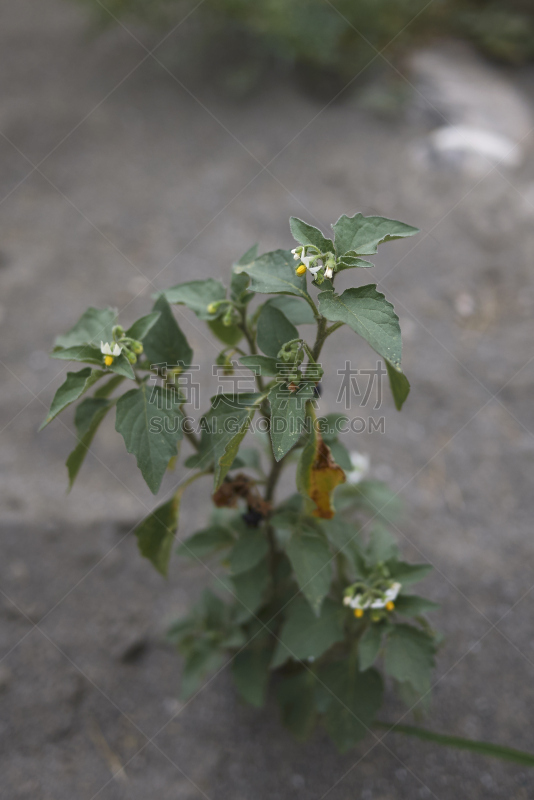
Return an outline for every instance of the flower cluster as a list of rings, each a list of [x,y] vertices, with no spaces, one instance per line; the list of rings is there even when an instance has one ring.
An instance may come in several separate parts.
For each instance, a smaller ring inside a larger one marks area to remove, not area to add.
[[[402,587],[399,582],[392,582],[382,580],[369,587],[362,583],[356,583],[346,589],[343,603],[354,610],[354,615],[358,618],[363,617],[366,610],[378,611],[383,610],[390,612],[394,610],[395,606],[395,601]]]
[[[111,367],[115,359],[123,353],[131,364],[135,364],[137,360],[137,356],[143,352],[143,347],[142,342],[136,340],[126,335],[123,328],[119,325],[115,325],[112,331],[112,342],[101,342],[100,350],[104,357],[104,363],[106,367]]]
[[[291,250],[295,260],[300,261],[300,263],[296,270],[297,275],[303,275],[307,271],[315,277],[324,266],[324,278],[333,279],[335,262],[330,259],[327,260],[326,254],[321,254],[315,247],[314,249],[318,252],[307,255],[308,246],[301,246]],[[317,263],[322,260],[324,263]]]

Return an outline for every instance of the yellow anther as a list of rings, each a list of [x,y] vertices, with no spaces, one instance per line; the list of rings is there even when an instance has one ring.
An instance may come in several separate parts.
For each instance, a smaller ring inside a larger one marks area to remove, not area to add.
[[[110,355],[106,355],[104,358],[104,362],[107,367],[111,366],[113,362],[114,358]]]
[[[360,608],[356,608],[354,611],[354,616],[357,618],[362,618],[364,615],[364,610]]]
[[[306,266],[303,264],[302,264],[298,266],[296,270],[296,274],[300,276],[303,275],[306,271]]]
[[[385,606],[386,610],[390,612],[394,610],[395,609],[395,605],[394,602],[390,601],[388,601]]]

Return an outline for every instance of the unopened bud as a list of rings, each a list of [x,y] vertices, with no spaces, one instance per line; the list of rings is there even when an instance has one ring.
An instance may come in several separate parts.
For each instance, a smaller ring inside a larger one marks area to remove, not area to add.
[[[228,327],[232,326],[234,321],[233,315],[233,311],[232,307],[230,307],[223,317],[222,322],[223,326]]]
[[[127,357],[129,362],[134,365],[137,361],[137,356],[132,352],[128,350],[123,350]]]
[[[139,355],[144,352],[143,351],[143,346],[141,342],[140,341],[132,340],[131,345],[132,350],[135,354]]]

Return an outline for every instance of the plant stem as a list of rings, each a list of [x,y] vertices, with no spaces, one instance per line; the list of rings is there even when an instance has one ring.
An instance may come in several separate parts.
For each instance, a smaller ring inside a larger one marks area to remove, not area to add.
[[[327,320],[323,317],[319,317],[318,322],[316,340],[312,349],[312,353],[314,361],[317,362],[325,340],[327,336]]]
[[[198,451],[200,447],[200,441],[198,436],[192,431],[183,429],[184,434],[193,447]]]
[[[277,483],[284,465],[284,459],[277,461],[273,458],[272,467],[267,479],[265,495],[265,501],[272,502]]]
[[[249,326],[247,321],[246,308],[244,307],[240,309],[241,317],[241,322],[239,326],[243,333],[247,341],[251,355],[257,355],[257,349],[254,335]],[[261,375],[256,375],[256,382],[260,392],[264,392],[264,384]]]

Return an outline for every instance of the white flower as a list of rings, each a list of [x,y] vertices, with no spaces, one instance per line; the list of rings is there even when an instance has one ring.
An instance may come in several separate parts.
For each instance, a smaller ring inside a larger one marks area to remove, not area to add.
[[[368,455],[356,452],[351,452],[350,458],[353,469],[346,474],[346,478],[348,482],[354,485],[360,482],[365,477],[369,470],[370,462]]]
[[[300,260],[301,256],[302,251],[303,253],[304,248],[300,247],[298,247],[291,250],[291,252],[295,260]]]
[[[381,609],[386,607],[388,603],[392,603],[397,597],[401,588],[401,584],[395,581],[384,593],[382,598],[377,598],[372,601],[369,599],[362,603],[362,594],[357,594],[347,603],[345,598],[344,603],[354,609],[360,609],[364,610],[369,608],[374,609]]]
[[[105,343],[101,340],[101,350],[102,354],[115,357],[121,354],[121,349],[120,347],[116,342],[113,347],[113,349],[109,343]]]
[[[330,279],[333,277],[333,270],[331,267],[327,267],[324,274],[325,278]]]
[[[369,606],[374,609],[386,607],[387,604],[393,602],[397,597],[401,588],[401,583],[394,583],[385,591],[383,599],[377,599],[373,601]]]
[[[312,256],[303,256],[300,260],[306,268],[312,275],[316,275],[319,270],[321,269],[321,265],[318,265],[311,267],[310,264],[315,258]]]
[[[107,367],[111,366],[115,357],[119,356],[121,353],[121,347],[116,343],[113,344],[113,346],[106,342],[101,341],[101,352],[104,356],[104,362]]]

